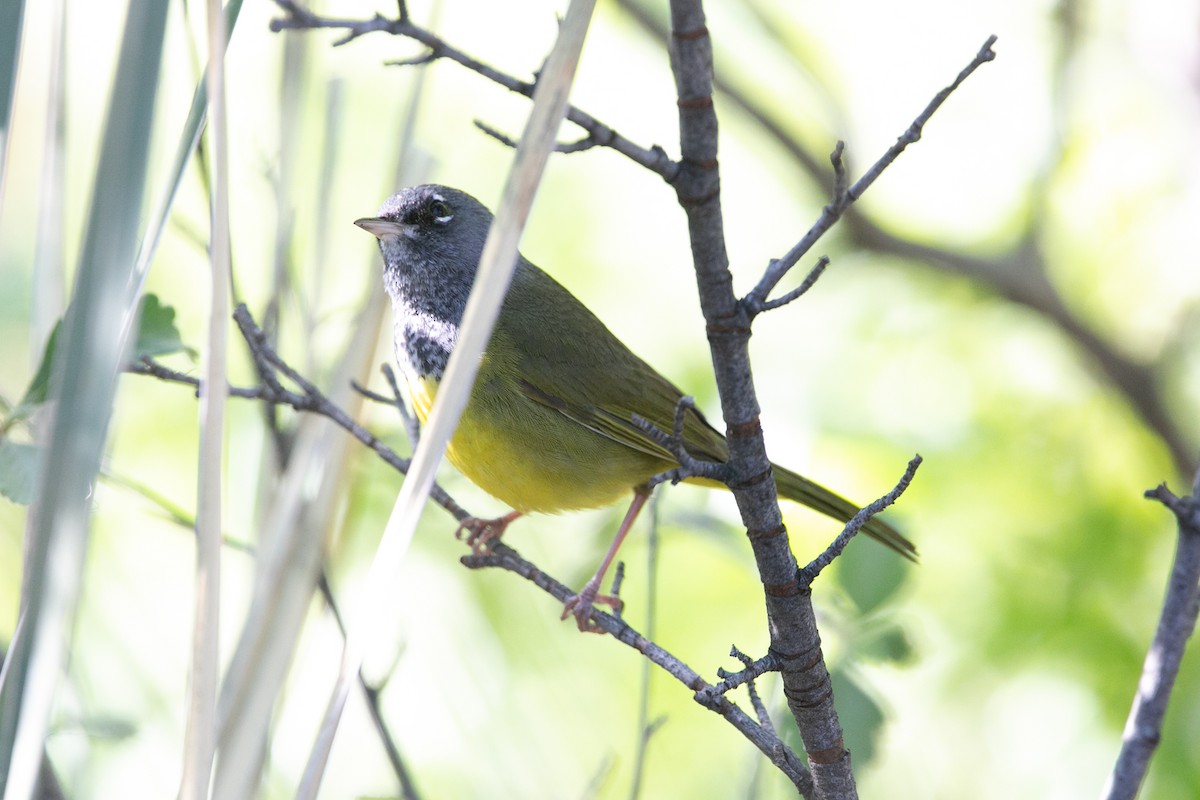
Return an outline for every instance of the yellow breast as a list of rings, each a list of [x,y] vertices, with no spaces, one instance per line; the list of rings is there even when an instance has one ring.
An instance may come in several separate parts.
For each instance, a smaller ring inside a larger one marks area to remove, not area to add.
[[[548,408],[531,402],[512,386],[482,371],[447,450],[447,458],[458,470],[485,491],[518,511],[551,513],[573,509],[605,506],[628,494],[660,469],[662,465],[631,449],[604,438]],[[427,377],[409,381],[410,402],[422,424],[427,420],[437,391],[437,381]]]

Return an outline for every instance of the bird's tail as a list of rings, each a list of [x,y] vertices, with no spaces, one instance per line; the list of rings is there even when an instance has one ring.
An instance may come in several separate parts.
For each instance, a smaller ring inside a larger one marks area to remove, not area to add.
[[[783,497],[806,506],[844,523],[848,521],[859,511],[859,507],[844,498],[796,473],[776,465],[774,471],[778,492]],[[862,531],[910,561],[917,562],[917,552],[913,543],[886,522],[875,516],[863,526]]]

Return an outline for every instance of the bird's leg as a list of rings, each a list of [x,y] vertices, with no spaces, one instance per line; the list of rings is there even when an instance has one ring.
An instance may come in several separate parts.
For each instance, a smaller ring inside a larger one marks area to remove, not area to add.
[[[455,533],[456,538],[463,539],[463,532],[467,532],[465,540],[475,555],[479,555],[489,549],[492,542],[500,538],[509,524],[521,516],[522,512],[514,510],[503,516],[493,519],[484,519],[473,517],[466,517],[460,524]]]
[[[601,583],[606,572],[615,558],[617,552],[649,496],[651,490],[645,486],[640,486],[634,489],[634,498],[618,530],[613,542],[595,573],[578,594],[573,595],[566,600],[561,618],[565,620],[570,615],[574,615],[580,630],[587,632],[603,632],[590,619],[593,605],[598,602],[608,605],[619,612],[624,605],[619,597],[599,593]]]

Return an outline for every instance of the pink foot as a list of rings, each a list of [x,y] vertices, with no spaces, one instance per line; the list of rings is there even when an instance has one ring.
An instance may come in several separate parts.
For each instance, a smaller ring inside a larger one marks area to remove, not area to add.
[[[521,516],[521,512],[513,511],[503,516],[493,519],[484,519],[473,517],[468,517],[461,522],[455,533],[456,538],[463,539],[463,533],[466,532],[465,540],[475,555],[479,555],[489,550],[493,542],[499,540],[509,524]]]
[[[590,580],[579,593],[571,596],[565,602],[561,619],[566,620],[568,616],[573,615],[576,619],[579,630],[583,632],[604,633],[603,629],[592,621],[591,617],[594,605],[598,603],[609,606],[617,614],[623,609],[624,603],[618,596],[598,594],[598,585]]]

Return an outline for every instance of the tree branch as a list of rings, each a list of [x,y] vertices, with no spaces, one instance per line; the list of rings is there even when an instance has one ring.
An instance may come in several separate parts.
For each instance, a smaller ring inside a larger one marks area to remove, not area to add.
[[[293,0],[274,0],[285,15],[271,20],[271,29],[276,32],[288,30],[331,29],[344,31],[345,35],[334,44],[340,46],[368,33],[381,32],[414,40],[425,46],[428,51],[415,59],[393,62],[398,65],[430,62],[440,59],[453,61],[515,93],[531,98],[534,84],[517,79],[486,64],[453,47],[431,32],[412,23],[404,9],[397,19],[388,19],[378,14],[367,21],[328,17],[315,14]],[[580,109],[567,105],[566,118],[586,132],[593,145],[610,148],[661,177],[670,184],[678,173],[678,166],[660,146],[641,147]]]
[[[797,582],[798,568],[783,525],[763,439],[748,350],[752,314],[734,295],[724,235],[717,153],[717,120],[712,100],[713,49],[701,0],[671,0],[671,63],[676,85],[681,147],[680,175],[674,185],[679,203],[687,215],[693,262],[727,434],[731,488],[748,534],[764,592],[771,638],[770,653],[779,659],[785,695],[806,747],[816,795],[823,798],[856,798],[850,762],[834,707],[828,673],[824,664],[810,593]],[[705,697],[717,703],[725,699],[722,694]]]
[[[264,333],[255,323],[244,305],[238,305],[234,317],[259,370],[263,385],[255,388],[230,387],[231,396],[257,400],[327,417],[373,451],[390,466],[404,474],[410,461],[399,456],[363,427],[282,359],[269,344]],[[773,729],[764,727],[723,696],[714,697],[707,682],[697,673],[668,651],[646,638],[621,618],[595,610],[591,620],[596,626],[637,651],[695,693],[695,699],[700,705],[719,714],[769,758],[806,797],[813,791],[811,778],[801,759],[781,741]],[[515,550],[501,541],[495,541],[488,552],[463,556],[461,562],[470,569],[498,567],[517,574],[541,588],[561,603],[575,592],[524,558]],[[196,378],[168,368],[149,359],[128,366],[128,371],[198,388],[200,381]],[[436,484],[431,497],[460,521],[470,516]],[[363,392],[371,399],[393,406],[398,400],[371,392]],[[300,388],[299,393],[286,388],[277,375],[282,376]],[[393,392],[399,391],[393,378],[389,378]],[[364,684],[370,702],[372,688]]]
[[[800,578],[802,585],[810,586],[820,572],[837,558],[852,539],[870,519],[895,502],[909,486],[923,460],[920,455],[916,455],[909,461],[904,473],[893,489],[867,506],[863,508],[850,520],[845,525],[842,531],[828,547],[802,570]]]
[[[1133,800],[1145,778],[1151,758],[1161,739],[1163,722],[1187,643],[1196,626],[1200,600],[1200,470],[1194,478],[1191,496],[1178,498],[1163,484],[1145,493],[1146,497],[1158,500],[1176,516],[1178,524],[1177,548],[1158,626],[1144,662],[1142,674],[1126,724],[1121,749],[1102,796],[1108,800]]]
[[[843,142],[838,143],[831,157],[835,173],[835,182],[832,201],[825,206],[819,219],[789,251],[779,259],[772,261],[762,278],[748,296],[750,303],[761,304],[782,278],[842,216],[898,157],[910,145],[920,140],[924,127],[949,96],[979,67],[995,59],[995,53],[992,49],[997,37],[993,35],[988,38],[975,56],[950,85],[940,90],[891,147],[851,187],[845,188],[845,171],[842,158],[844,150]]]
[[[686,411],[696,409],[693,398],[685,396],[680,398],[676,406],[672,433],[668,434],[649,421],[636,414],[632,415],[632,422],[656,443],[670,451],[680,466],[654,476],[647,482],[646,487],[651,489],[662,483],[669,481],[673,485],[693,477],[700,477],[724,483],[729,479],[730,473],[726,464],[695,459],[687,450],[684,438],[684,426]]]
[[[808,797],[813,789],[811,778],[799,757],[782,743],[774,731],[758,723],[719,692],[715,692],[703,678],[685,663],[657,644],[643,636],[622,618],[593,609],[591,621],[598,629],[608,633],[620,642],[642,654],[694,693],[694,698],[698,704],[721,715],[776,765],[792,782],[803,796]],[[572,590],[539,569],[502,541],[496,541],[490,551],[464,556],[459,560],[470,569],[500,568],[521,576],[552,596],[561,603],[574,594]]]
[[[844,219],[852,239],[859,246],[973,280],[1010,301],[1025,306],[1049,320],[1091,358],[1113,387],[1123,394],[1145,425],[1165,441],[1179,475],[1191,474],[1196,465],[1193,439],[1169,410],[1154,365],[1137,360],[1123,351],[1117,342],[1104,337],[1072,311],[1049,278],[1046,262],[1038,247],[1037,214],[1030,214],[1030,227],[1010,251],[989,259],[896,236],[852,205]],[[798,165],[805,174],[818,185],[832,186],[828,171],[819,158],[788,130],[788,125],[762,99],[762,94],[717,75],[714,82],[722,97],[741,110]],[[633,0],[616,0],[646,32],[663,41],[668,37],[667,29]],[[1035,186],[1030,195],[1042,193]]]

